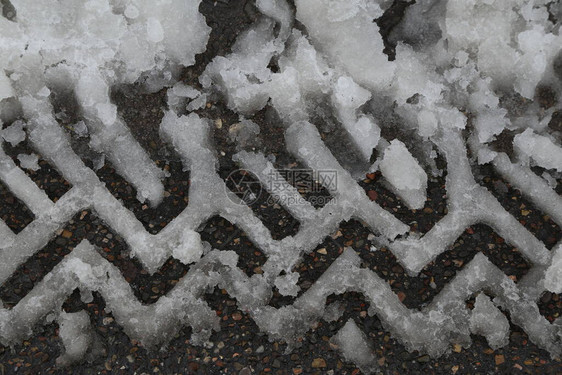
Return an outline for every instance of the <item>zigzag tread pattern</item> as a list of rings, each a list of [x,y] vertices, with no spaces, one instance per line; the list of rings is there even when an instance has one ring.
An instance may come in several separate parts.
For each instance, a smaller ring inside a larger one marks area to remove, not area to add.
[[[81,243],[13,308],[0,310],[0,336],[5,343],[14,343],[21,339],[20,327],[27,327],[30,336],[32,327],[51,311],[59,311],[64,300],[76,288],[100,292],[129,336],[151,346],[161,344],[183,325],[192,327],[198,342],[203,342],[218,325],[215,314],[202,299],[203,290],[217,285],[225,289],[270,337],[290,342],[308,330],[323,313],[327,296],[352,291],[362,293],[372,306],[370,313],[377,315],[388,329],[408,347],[437,356],[447,351],[451,344],[470,344],[469,313],[463,302],[475,293],[483,290],[495,296],[495,303],[510,313],[512,322],[522,327],[535,343],[555,356],[560,356],[561,326],[558,320],[552,324],[539,314],[536,302],[543,291],[541,281],[552,257],[549,250],[502,207],[487,190],[461,176],[471,175],[460,134],[447,134],[455,143],[434,139],[448,162],[447,192],[449,196],[449,212],[424,237],[405,236],[408,227],[368,198],[362,189],[340,165],[321,141],[317,130],[310,124],[300,124],[306,131],[295,138],[287,131],[287,145],[303,163],[313,170],[335,170],[338,174],[338,187],[332,191],[334,203],[317,210],[302,200],[297,190],[287,183],[273,187],[265,183],[276,169],[260,154],[242,152],[235,156],[241,166],[255,174],[281,202],[299,202],[285,207],[302,224],[297,235],[277,241],[248,207],[227,194],[228,190],[215,170],[216,162],[209,138],[207,121],[193,114],[179,117],[171,110],[162,121],[161,133],[180,155],[191,172],[190,200],[186,209],[156,235],[149,234],[131,212],[116,199],[71,149],[68,139],[55,120],[30,125],[30,139],[42,156],[55,166],[74,187],[54,204],[4,152],[0,153],[0,179],[35,213],[36,219],[16,236],[4,225],[0,226],[3,235],[0,254],[0,279],[3,284],[17,268],[38,251],[77,213],[87,209],[93,210],[111,229],[124,238],[132,253],[153,274],[179,247],[195,253],[188,263],[198,261],[172,291],[151,306],[140,304],[115,266],[102,258],[88,242]],[[433,301],[420,312],[407,309],[384,281],[372,271],[360,267],[358,255],[351,249],[346,250],[314,285],[291,305],[278,309],[268,306],[273,282],[282,270],[290,272],[300,258],[337,229],[340,221],[356,217],[390,243],[389,247],[407,270],[414,275],[451,245],[467,227],[481,222],[489,225],[521,252],[533,267],[517,285],[481,254],[477,255]],[[236,266],[237,258],[233,252],[213,250],[198,258],[193,237],[184,234],[195,232],[206,220],[217,214],[239,226],[268,257],[263,274],[248,277]],[[511,163],[505,154],[494,159],[494,168],[562,226],[562,199],[531,171]],[[304,144],[313,144],[320,154],[311,159],[298,152]],[[555,197],[555,205],[541,206],[541,195]],[[51,140],[53,144],[33,143],[34,138]]]

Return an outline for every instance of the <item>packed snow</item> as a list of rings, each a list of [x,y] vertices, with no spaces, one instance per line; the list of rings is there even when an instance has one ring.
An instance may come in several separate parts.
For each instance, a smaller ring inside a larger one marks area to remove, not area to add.
[[[425,172],[419,165],[416,160],[401,141],[394,139],[384,151],[384,156],[379,166],[382,174],[389,182],[394,192],[403,199],[408,206],[413,209],[418,209],[423,207],[426,200],[427,176]]]
[[[509,338],[509,323],[503,314],[485,294],[481,293],[476,298],[474,308],[471,314],[470,321],[470,329],[472,333],[485,336],[491,348],[496,349],[507,345]]]
[[[544,292],[562,293],[562,241],[550,250],[475,180],[474,169],[487,163],[557,225],[562,227],[562,197],[555,191],[562,176],[562,131],[552,124],[562,109],[562,36],[560,32],[562,4],[548,0],[420,0],[406,8],[403,19],[386,36],[375,21],[392,8],[389,0],[258,0],[254,3],[261,16],[237,37],[229,52],[212,57],[193,87],[182,80],[183,69],[196,64],[196,55],[204,53],[212,31],[199,11],[200,0],[132,0],[46,1],[12,0],[0,6],[14,8],[0,17],[0,181],[33,212],[34,221],[17,235],[0,220],[0,283],[4,283],[16,270],[53,238],[76,213],[89,209],[124,239],[134,256],[152,275],[171,257],[192,267],[169,293],[150,306],[140,303],[118,269],[84,240],[13,308],[0,307],[0,343],[13,346],[31,335],[36,324],[56,320],[65,349],[57,363],[65,366],[104,352],[85,312],[65,313],[61,305],[77,287],[85,300],[98,291],[127,335],[151,348],[164,346],[184,325],[192,328],[191,343],[203,345],[220,326],[217,315],[204,300],[204,293],[215,287],[223,288],[272,340],[284,340],[291,350],[320,319],[337,320],[342,316],[339,305],[325,305],[329,295],[359,291],[369,303],[369,315],[377,315],[388,332],[411,351],[416,350],[437,357],[450,351],[453,345],[470,346],[471,334],[484,336],[494,350],[508,344],[510,321],[523,329],[532,341],[555,357],[562,355],[562,317],[551,323],[540,314],[537,302]],[[479,252],[428,304],[420,309],[407,309],[383,278],[361,264],[360,252],[347,247],[310,288],[301,291],[297,264],[328,236],[335,233],[342,220],[359,219],[373,232],[373,249],[387,247],[412,277],[448,249],[470,225],[486,224],[520,252],[531,268],[517,283]],[[167,102],[158,135],[180,156],[185,169],[190,171],[189,206],[156,235],[148,233],[133,213],[114,197],[72,148],[73,138],[89,138],[89,147],[112,165],[138,192],[137,199],[156,207],[163,201],[165,171],[156,165],[135,138],[111,98],[112,89],[133,83],[147,93],[164,92]],[[212,131],[216,125],[205,111],[209,100],[221,101],[240,118],[229,130],[230,142],[237,146],[233,161],[256,176],[269,193],[301,224],[296,234],[276,241],[261,220],[228,188],[221,176]],[[279,174],[272,158],[261,151],[258,136],[266,131],[253,116],[265,109],[273,112],[285,134],[278,140],[294,158],[311,171],[335,171],[338,180],[326,186],[334,202],[317,210]],[[428,182],[446,173],[447,213],[423,236],[368,196],[358,182],[367,173],[381,172],[381,182],[408,208],[420,213],[426,203]],[[267,258],[262,274],[247,275],[237,266],[238,256],[228,249],[219,250],[202,241],[199,231],[216,214],[240,228]],[[368,335],[356,321],[350,319],[331,339],[346,358],[368,373],[379,369]],[[39,159],[52,165],[73,187],[54,203],[25,172],[39,169]],[[59,124],[52,101],[56,93],[70,94],[78,104],[79,121],[70,127]],[[268,304],[275,290],[294,299],[292,304],[277,309]],[[35,152],[17,155],[18,164],[3,150],[28,142]],[[338,129],[347,154],[338,153],[324,140]],[[555,99],[546,107],[538,93],[546,87]],[[396,44],[390,57],[384,43]],[[474,307],[470,310],[465,302],[475,297]]]
[[[365,373],[370,373],[378,369],[376,362],[376,356],[373,355],[373,350],[367,340],[366,336],[354,322],[353,320],[348,320],[346,324],[340,330],[332,339],[342,352],[346,360],[353,362]]]

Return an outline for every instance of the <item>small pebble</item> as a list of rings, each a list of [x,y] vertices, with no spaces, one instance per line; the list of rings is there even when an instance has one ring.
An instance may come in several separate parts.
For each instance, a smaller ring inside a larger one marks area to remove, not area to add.
[[[312,362],[311,367],[314,368],[323,368],[327,366],[326,361],[322,358],[315,358]]]

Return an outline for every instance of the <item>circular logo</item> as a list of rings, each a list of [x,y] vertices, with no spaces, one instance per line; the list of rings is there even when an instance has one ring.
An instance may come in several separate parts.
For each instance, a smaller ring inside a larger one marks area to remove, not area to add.
[[[256,202],[259,198],[262,192],[262,186],[257,177],[252,172],[245,170],[236,170],[231,172],[226,179],[226,186],[239,200],[232,200],[234,203],[250,205]],[[227,192],[227,196],[232,197],[232,195]]]

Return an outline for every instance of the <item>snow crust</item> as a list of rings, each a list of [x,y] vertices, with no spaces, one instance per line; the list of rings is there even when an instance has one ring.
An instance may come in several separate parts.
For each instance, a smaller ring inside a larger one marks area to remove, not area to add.
[[[556,357],[562,354],[562,319],[551,323],[539,313],[537,302],[544,291],[562,293],[562,253],[560,243],[551,251],[506,210],[492,193],[475,181],[474,168],[487,163],[557,225],[562,226],[562,198],[555,192],[562,170],[561,132],[549,124],[562,106],[560,8],[546,0],[420,0],[407,8],[404,18],[386,39],[396,44],[394,60],[389,57],[377,22],[393,2],[378,0],[295,0],[294,7],[284,0],[256,0],[261,16],[239,36],[228,54],[213,57],[199,77],[200,86],[194,88],[180,81],[182,68],[195,64],[195,55],[204,52],[211,31],[199,11],[200,0],[134,0],[46,1],[12,0],[16,15],[0,18],[0,181],[33,212],[36,219],[17,235],[0,220],[0,283],[4,282],[78,213],[89,208],[121,237],[148,272],[155,273],[170,256],[191,267],[168,294],[149,306],[140,303],[118,269],[84,240],[13,308],[0,307],[0,343],[11,346],[31,335],[35,325],[54,315],[65,350],[58,363],[65,366],[102,351],[85,312],[68,314],[61,310],[66,297],[79,287],[85,300],[98,291],[127,335],[149,347],[161,347],[184,326],[192,327],[191,343],[204,344],[221,324],[202,296],[213,287],[223,288],[272,340],[284,340],[292,350],[320,318],[339,319],[339,306],[325,306],[328,295],[361,292],[386,329],[408,348],[437,357],[451,350],[452,345],[470,346],[471,334],[483,335],[493,349],[508,344],[509,320],[522,328],[533,342]],[[361,266],[360,252],[347,247],[310,288],[302,292],[296,265],[345,220],[360,219],[373,233],[374,248],[387,248],[413,277],[445,251],[473,224],[486,224],[524,256],[531,269],[516,283],[479,252],[425,307],[409,310],[376,272]],[[111,98],[112,89],[134,83],[147,92],[166,90],[166,104],[158,135],[179,155],[190,174],[189,206],[157,235],[149,234],[135,216],[118,201],[72,149],[72,137],[90,137],[89,147],[108,159],[138,193],[137,199],[157,207],[164,195],[162,179],[166,176],[134,138]],[[237,152],[232,160],[252,173],[300,224],[298,233],[277,241],[253,211],[228,189],[218,172],[219,162],[212,138],[213,122],[203,115],[209,99],[222,101],[241,118],[229,131]],[[334,202],[317,210],[278,172],[271,156],[263,154],[255,137],[266,131],[251,117],[265,108],[281,121],[285,149],[307,169],[336,172],[337,180],[325,186]],[[367,172],[380,172],[386,184],[410,210],[420,210],[426,203],[428,181],[444,173],[436,158],[446,163],[447,214],[423,235],[369,198],[356,180]],[[213,249],[201,240],[200,227],[217,214],[239,227],[267,258],[262,274],[247,275],[237,266],[238,256],[233,251]],[[346,357],[367,372],[377,371],[376,357],[364,332],[350,319],[332,339]],[[55,203],[20,169],[36,169],[39,157],[57,169],[73,187]],[[59,126],[52,99],[60,92],[70,93],[78,104],[80,120],[68,131]],[[325,141],[327,135],[339,130],[349,148],[344,161]],[[19,155],[19,168],[3,149],[27,141],[36,153]],[[279,309],[269,305],[274,288],[295,301]],[[537,94],[545,86],[553,93],[555,103],[545,108]],[[475,307],[470,311],[464,302],[475,296]]]

